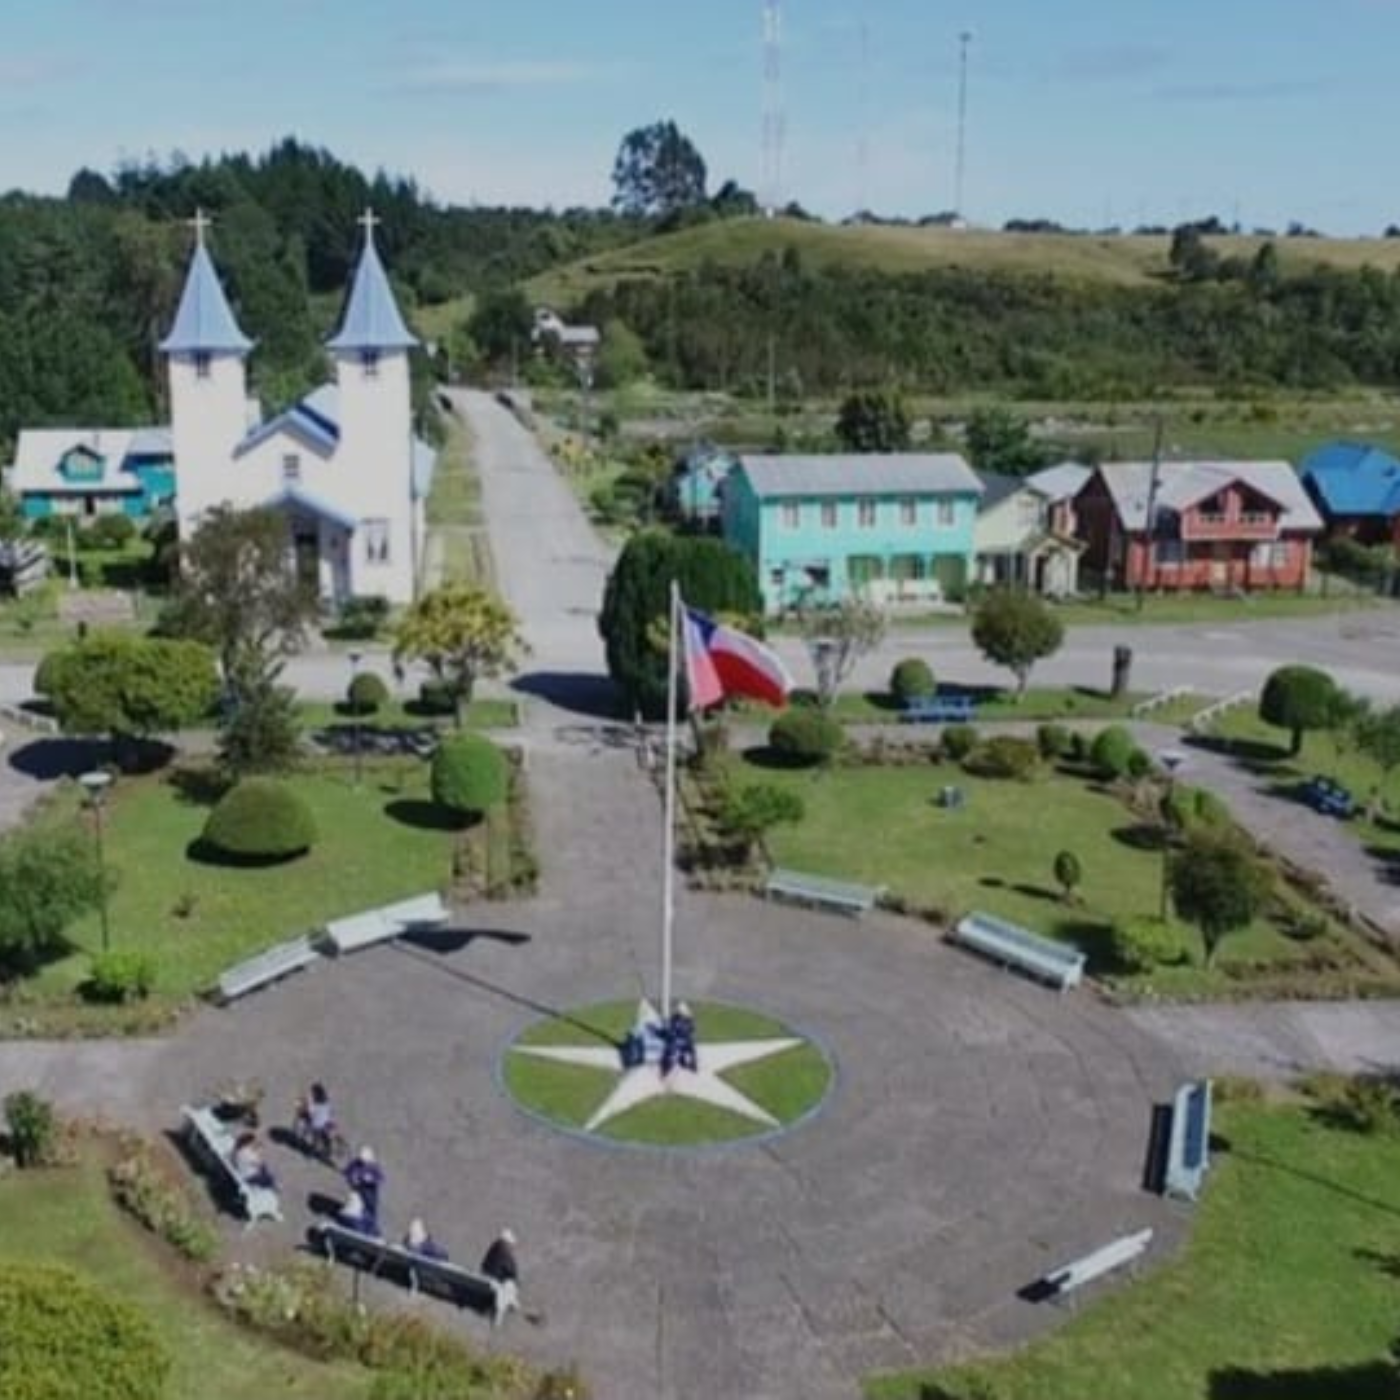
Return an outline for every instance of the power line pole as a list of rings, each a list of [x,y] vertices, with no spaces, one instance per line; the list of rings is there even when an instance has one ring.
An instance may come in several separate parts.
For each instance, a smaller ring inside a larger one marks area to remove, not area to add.
[[[966,160],[966,131],[967,113],[968,59],[969,47],[973,38],[971,31],[965,30],[959,34],[959,74],[954,211],[961,221],[964,217],[964,195]]]
[[[782,160],[785,129],[781,85],[781,0],[764,0],[763,24],[762,198],[766,217],[774,217],[781,202]]]
[[[1145,557],[1141,560],[1136,582],[1136,608],[1140,613],[1144,606],[1144,583],[1149,564],[1156,576],[1156,551],[1157,547],[1156,512],[1162,461],[1164,418],[1159,413],[1155,417],[1153,451],[1148,494],[1146,503],[1145,536]],[[1131,551],[1131,540],[1126,546]]]
[[[857,144],[857,212],[862,214],[870,210],[869,177],[870,150],[869,145],[869,33],[866,18],[862,13],[859,29],[859,45],[858,112],[859,130]]]

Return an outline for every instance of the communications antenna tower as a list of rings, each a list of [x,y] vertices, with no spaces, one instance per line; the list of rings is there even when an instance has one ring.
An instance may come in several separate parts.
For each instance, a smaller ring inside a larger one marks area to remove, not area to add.
[[[859,125],[857,148],[857,213],[864,215],[869,209],[869,177],[870,155],[869,126],[869,33],[866,18],[862,15],[859,28],[859,81],[858,85]]]
[[[960,221],[965,220],[964,205],[964,194],[966,158],[967,91],[968,83],[968,51],[973,38],[971,31],[965,30],[959,34],[959,75],[954,204],[954,212]]]
[[[781,202],[782,169],[785,128],[781,83],[781,0],[764,0],[763,20],[762,198],[765,214],[771,218],[776,214]]]

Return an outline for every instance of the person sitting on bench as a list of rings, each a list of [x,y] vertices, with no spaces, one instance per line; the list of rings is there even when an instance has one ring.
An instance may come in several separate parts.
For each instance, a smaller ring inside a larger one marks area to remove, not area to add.
[[[246,1131],[236,1139],[231,1159],[233,1170],[240,1180],[249,1185],[276,1190],[275,1179],[265,1163],[254,1132]]]
[[[695,1040],[696,1029],[694,1017],[687,1003],[681,1001],[676,1007],[669,1019],[667,1057],[670,1062],[666,1071],[675,1066],[694,1072],[699,1068]]]
[[[410,1223],[403,1241],[403,1248],[407,1251],[429,1260],[448,1261],[448,1251],[431,1236],[421,1218],[414,1218]]]
[[[518,1288],[519,1270],[515,1251],[517,1238],[511,1229],[505,1228],[491,1244],[482,1259],[479,1272],[495,1283],[497,1295],[493,1323],[498,1325],[510,1310],[519,1308]]]
[[[377,1218],[370,1210],[365,1200],[358,1191],[352,1188],[347,1192],[345,1200],[334,1215],[334,1219],[337,1224],[354,1232],[375,1238],[382,1238]]]
[[[377,1161],[373,1150],[367,1146],[362,1146],[357,1155],[346,1167],[343,1174],[348,1185],[359,1194],[371,1219],[377,1221],[380,1213],[380,1195],[385,1179],[385,1173]]]

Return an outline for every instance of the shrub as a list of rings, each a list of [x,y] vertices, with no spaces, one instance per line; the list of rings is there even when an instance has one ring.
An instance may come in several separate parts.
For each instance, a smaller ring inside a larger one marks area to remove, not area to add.
[[[214,807],[205,825],[202,839],[207,845],[224,854],[239,858],[261,860],[287,859],[304,853],[316,842],[317,832],[313,815],[301,796],[284,783],[276,779],[252,777],[238,782]]]
[[[347,689],[346,698],[347,707],[354,715],[371,715],[389,703],[391,697],[388,686],[380,676],[373,672],[363,672],[353,677]]]
[[[374,638],[387,621],[390,610],[389,599],[380,595],[357,595],[347,600],[341,608],[333,630],[336,637],[347,640],[368,640]]]
[[[978,732],[972,725],[954,724],[946,727],[942,732],[941,745],[944,755],[953,762],[962,762],[974,751],[979,741]]]
[[[1233,820],[1228,805],[1214,793],[1206,789],[1177,784],[1163,797],[1161,806],[1163,817],[1172,828],[1184,833],[1200,829],[1221,830],[1231,827]]]
[[[1055,857],[1053,863],[1053,875],[1063,892],[1066,902],[1073,900],[1075,890],[1082,881],[1083,873],[1082,864],[1076,854],[1069,850],[1061,850]]]
[[[1088,760],[1089,742],[1084,734],[1078,731],[1071,731],[1066,749],[1065,756],[1069,762],[1082,764]]]
[[[69,1269],[50,1265],[10,1263],[0,1266],[0,1395],[38,1400],[152,1400],[163,1393],[170,1361],[149,1321],[135,1306]]]
[[[1113,962],[1123,972],[1137,974],[1147,973],[1160,966],[1178,965],[1190,961],[1190,951],[1178,926],[1153,918],[1135,918],[1116,922],[1111,929],[1109,946]]]
[[[902,705],[912,700],[933,697],[937,689],[935,677],[927,662],[919,657],[901,659],[892,669],[889,684],[889,692]]]
[[[811,766],[828,762],[840,749],[844,741],[844,731],[840,723],[822,710],[803,708],[788,709],[774,721],[769,730],[769,747],[786,761],[797,766]]]
[[[1133,753],[1140,751],[1131,733],[1124,726],[1109,726],[1099,732],[1093,740],[1088,753],[1089,762],[1102,777],[1109,779],[1121,779],[1129,774]]]
[[[1146,751],[1139,747],[1135,747],[1128,755],[1126,775],[1135,781],[1141,781],[1154,772],[1155,766],[1151,757]]]
[[[419,706],[422,711],[431,715],[452,715],[455,711],[454,691],[450,684],[440,679],[433,678],[421,682],[419,690]]]
[[[788,696],[788,703],[790,707],[814,708],[821,708],[820,696],[814,689],[800,687],[792,690]]]
[[[216,1227],[197,1212],[186,1192],[163,1174],[149,1148],[138,1141],[108,1171],[108,1181],[114,1200],[148,1229],[164,1240],[185,1257],[195,1262],[206,1262],[214,1257],[220,1245],[220,1236]]]
[[[31,684],[35,696],[50,698],[59,684],[58,678],[59,670],[68,657],[68,648],[63,648],[45,654],[36,667]]]
[[[1374,1076],[1347,1076],[1330,1070],[1307,1075],[1302,1083],[1303,1092],[1313,1099],[1327,1119],[1340,1126],[1368,1135],[1393,1132],[1400,1127],[1400,1105],[1397,1101],[1395,1086],[1385,1079]]]
[[[1040,754],[1035,741],[1008,735],[997,735],[987,740],[971,752],[963,761],[964,768],[978,776],[1028,781],[1034,776],[1040,765]]]
[[[465,815],[481,814],[505,802],[509,786],[509,771],[504,753],[485,736],[471,733],[457,733],[445,740],[433,755],[431,774],[431,791],[434,802],[454,812]]]
[[[1074,735],[1072,731],[1061,725],[1050,723],[1038,725],[1036,733],[1036,743],[1041,756],[1048,761],[1069,756]]]
[[[113,514],[98,517],[81,533],[82,546],[106,549],[122,549],[136,538],[138,532],[134,521],[123,514]]]
[[[155,964],[149,955],[133,950],[109,950],[98,954],[92,960],[88,978],[82,988],[83,995],[89,1000],[102,1003],[123,1004],[146,999],[155,982]]]
[[[51,1160],[55,1151],[58,1127],[56,1114],[50,1102],[33,1091],[21,1090],[10,1095],[3,1101],[9,1152],[20,1169],[42,1165]]]

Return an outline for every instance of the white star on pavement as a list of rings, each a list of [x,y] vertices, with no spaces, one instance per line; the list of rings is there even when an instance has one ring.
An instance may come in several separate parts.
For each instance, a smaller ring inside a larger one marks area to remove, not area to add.
[[[804,1043],[799,1037],[781,1038],[697,1044],[697,1068],[693,1070],[676,1066],[664,1077],[653,1061],[628,1069],[621,1068],[619,1048],[612,1046],[513,1046],[513,1052],[547,1060],[618,1072],[618,1081],[583,1128],[590,1132],[641,1103],[670,1095],[706,1102],[768,1126],[779,1126],[778,1119],[719,1076],[730,1069],[763,1060]]]

